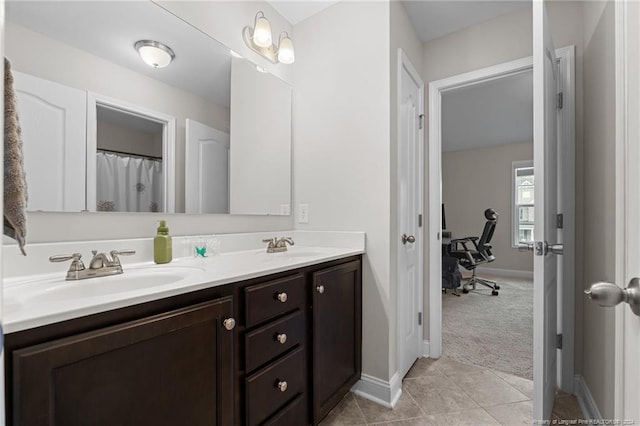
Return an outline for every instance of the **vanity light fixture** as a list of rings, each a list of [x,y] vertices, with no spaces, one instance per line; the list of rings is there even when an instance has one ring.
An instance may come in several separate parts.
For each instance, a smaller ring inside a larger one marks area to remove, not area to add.
[[[243,38],[247,46],[273,63],[292,64],[295,60],[295,55],[292,40],[285,30],[280,35],[278,46],[273,45],[272,41],[271,28],[270,24],[262,11],[258,11],[256,15],[253,29],[247,25],[243,30]]]
[[[169,65],[175,57],[175,55],[171,48],[159,42],[151,40],[141,40],[136,42],[134,46],[145,63],[155,68],[163,68]]]

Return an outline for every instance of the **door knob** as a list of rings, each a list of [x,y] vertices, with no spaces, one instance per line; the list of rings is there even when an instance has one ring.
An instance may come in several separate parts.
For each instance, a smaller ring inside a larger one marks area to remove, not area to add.
[[[532,243],[519,243],[518,245],[518,249],[520,252],[524,252],[533,251],[534,249],[534,244]]]
[[[563,255],[564,245],[562,244],[549,244],[545,241],[545,254],[549,252],[550,252],[557,255]]]
[[[627,288],[623,289],[613,283],[603,282],[599,282],[592,284],[588,290],[585,290],[585,294],[601,306],[606,307],[612,307],[617,305],[622,302],[627,302],[635,315],[640,316],[640,278],[631,279]]]
[[[415,237],[411,235],[409,236],[408,236],[405,234],[403,234],[401,238],[403,244],[412,243],[416,242],[415,241]]]

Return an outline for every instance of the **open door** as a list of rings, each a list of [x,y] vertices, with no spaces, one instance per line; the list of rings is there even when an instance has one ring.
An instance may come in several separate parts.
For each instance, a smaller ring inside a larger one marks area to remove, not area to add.
[[[562,245],[556,245],[557,233],[556,223],[558,186],[557,158],[558,154],[557,131],[557,82],[559,73],[544,0],[533,0],[533,52],[534,92],[534,171],[535,189],[534,274],[534,339],[533,374],[534,378],[533,417],[535,421],[548,420],[551,415],[557,382],[556,336],[557,324],[558,254],[562,254]]]

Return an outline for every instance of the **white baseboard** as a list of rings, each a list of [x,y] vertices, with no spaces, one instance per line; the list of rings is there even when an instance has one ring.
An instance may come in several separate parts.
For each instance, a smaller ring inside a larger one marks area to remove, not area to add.
[[[586,419],[597,420],[601,420],[603,419],[601,414],[585,381],[582,375],[575,375],[574,378],[575,382],[574,389],[575,395]]]
[[[393,408],[397,403],[402,393],[402,379],[397,372],[393,376],[390,381],[385,381],[381,379],[371,376],[365,374],[361,374],[361,378],[351,389],[352,392],[364,398],[388,408]]]
[[[475,268],[478,275],[486,274],[498,276],[517,278],[533,279],[533,272],[531,271],[513,270],[496,268],[480,267]]]
[[[422,353],[422,357],[429,358],[430,358],[430,351],[429,340],[423,340]]]

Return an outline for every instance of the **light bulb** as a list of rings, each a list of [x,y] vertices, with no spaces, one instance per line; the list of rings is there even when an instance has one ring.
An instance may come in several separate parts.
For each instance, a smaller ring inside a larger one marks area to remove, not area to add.
[[[291,39],[286,32],[283,32],[281,36],[278,51],[278,61],[284,64],[292,64],[295,60],[295,56],[293,44]]]
[[[253,36],[253,40],[256,45],[262,47],[268,47],[272,45],[272,37],[270,23],[262,13],[263,12],[258,12],[256,19]],[[258,15],[261,15],[259,18]]]

